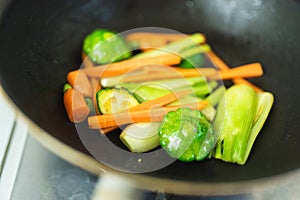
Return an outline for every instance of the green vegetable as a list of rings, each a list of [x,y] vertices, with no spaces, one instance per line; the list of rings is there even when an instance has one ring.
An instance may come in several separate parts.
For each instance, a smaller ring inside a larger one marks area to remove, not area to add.
[[[69,83],[65,83],[63,87],[63,92],[64,94],[67,90],[72,88],[72,87]]]
[[[127,146],[130,151],[139,153],[146,152],[159,146],[159,137],[157,133],[160,123],[156,122],[152,122],[154,123],[137,123],[129,125],[124,129],[120,135],[120,138],[123,143]]]
[[[214,119],[216,115],[216,110],[213,106],[209,104],[210,105],[208,105],[204,108],[201,110],[202,114],[204,114],[207,119],[212,122]]]
[[[191,88],[193,88],[193,91],[195,95],[199,97],[208,95],[212,91],[218,86],[218,83],[215,81],[211,81],[204,84],[195,85]]]
[[[235,85],[226,90],[224,95],[218,106],[216,118],[214,124],[214,128],[215,132],[218,136],[218,139],[213,157],[220,159],[224,161],[237,163],[241,165],[245,163],[247,159],[247,155],[249,140],[254,121],[256,114],[258,101],[257,96],[253,89],[246,85]]]
[[[196,77],[198,78],[176,79],[165,80],[140,83],[121,83],[116,86],[119,87],[123,87],[129,90],[139,101],[140,102],[142,102],[158,98],[172,91],[178,90],[193,89],[193,96],[202,97],[210,93],[218,84],[216,81],[211,81],[207,83],[206,82],[202,77]]]
[[[194,95],[187,95],[183,97],[182,97],[177,101],[171,103],[167,105],[169,106],[173,106],[177,105],[192,104],[204,100]],[[216,114],[216,112],[215,108],[211,105],[207,105],[204,109],[201,110],[202,114],[204,114],[206,118],[210,121],[214,121],[213,120]]]
[[[165,95],[169,93],[170,92],[169,90],[164,88],[160,88],[152,87],[152,85],[137,84],[135,83],[122,83],[117,86],[118,88],[121,87],[128,89],[135,97],[139,102],[143,102],[155,99]]]
[[[206,52],[211,51],[211,47],[207,44],[202,44],[204,45],[199,45],[193,46],[190,48],[184,49],[184,50],[180,52],[180,54],[183,58],[187,58],[198,54],[202,54]]]
[[[137,100],[127,89],[123,88],[115,88],[111,89],[107,88],[108,89],[102,89],[97,92],[96,95],[97,102],[99,110],[102,114],[109,114],[122,112],[128,109],[128,108],[139,104]]]
[[[211,93],[210,94],[206,99],[210,104],[210,105],[215,106],[219,103],[224,94],[226,90],[225,86],[223,85],[221,86],[220,86]]]
[[[212,81],[206,82],[206,79],[203,77],[194,77],[190,78],[172,79],[165,80],[161,80],[143,83],[146,85],[150,86],[154,88],[165,90],[184,90],[193,89],[193,94],[199,97],[202,97],[210,93],[213,89],[217,87],[218,83],[216,81]]]
[[[244,161],[245,163],[249,155],[253,145],[256,138],[263,126],[267,118],[272,107],[274,101],[274,97],[272,93],[266,92],[262,93],[258,93],[257,95],[258,99],[258,104],[254,121],[248,141],[247,148],[245,154],[245,161]]]
[[[205,54],[203,53],[210,51],[211,49],[209,45],[205,44],[204,45],[200,45],[195,47],[192,47],[183,51],[180,55],[181,55],[183,59],[181,63],[180,62],[180,67],[185,68],[190,68],[203,67],[206,61]]]
[[[195,68],[203,65],[204,61],[203,55],[201,54],[198,54],[191,56],[181,61],[183,62],[180,63],[180,67],[185,68]]]
[[[215,141],[213,130],[211,124],[201,112],[197,110],[192,110],[188,108],[180,108],[175,111],[172,111],[166,114],[161,124],[158,132],[160,139],[160,143],[163,149],[173,158],[177,158],[181,161],[188,162],[196,160],[204,160],[214,147]]]
[[[145,84],[150,84],[154,87],[158,86],[156,87],[162,88],[160,87],[166,88],[172,90],[180,88],[189,87],[196,85],[206,84],[206,78],[202,76],[200,78],[200,76],[198,77],[181,78],[171,79],[162,80],[152,81]]]
[[[84,98],[87,105],[90,111],[90,115],[95,115],[96,113],[96,112],[92,99],[88,97],[86,97]]]
[[[186,95],[180,98],[180,99],[169,104],[167,105],[170,106],[174,106],[178,105],[191,104],[196,103],[203,100],[204,99],[202,99],[198,97],[193,94],[188,94],[190,95]]]
[[[129,48],[127,46],[123,38],[115,33],[111,31],[104,29],[97,29],[85,37],[83,44],[83,51],[94,63],[99,64],[105,64],[118,61],[129,58],[131,56],[131,52]]]

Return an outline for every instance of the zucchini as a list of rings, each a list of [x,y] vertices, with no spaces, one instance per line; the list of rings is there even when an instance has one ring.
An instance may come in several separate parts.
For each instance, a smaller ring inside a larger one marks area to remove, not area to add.
[[[102,89],[98,91],[96,95],[97,103],[99,111],[103,114],[106,114],[119,113],[127,110],[128,108],[139,104],[137,100],[127,89],[123,88],[108,88],[106,89]]]

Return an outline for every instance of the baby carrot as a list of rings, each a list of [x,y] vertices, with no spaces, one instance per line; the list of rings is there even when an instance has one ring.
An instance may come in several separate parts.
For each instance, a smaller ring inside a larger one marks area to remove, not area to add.
[[[79,70],[75,70],[68,73],[66,78],[67,80],[73,88],[81,93],[85,96],[91,97],[92,95],[92,87],[90,82],[88,78],[84,73]]]
[[[83,95],[79,92],[73,89],[73,88],[69,88],[71,89],[66,90],[63,97],[64,101],[64,104],[66,112],[70,121],[77,123],[82,122],[86,119],[90,112],[90,110],[86,103],[86,102]]]

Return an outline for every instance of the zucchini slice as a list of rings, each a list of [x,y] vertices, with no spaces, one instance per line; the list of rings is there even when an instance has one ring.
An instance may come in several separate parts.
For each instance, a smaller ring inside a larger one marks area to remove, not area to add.
[[[123,88],[106,88],[108,89],[103,89],[98,91],[96,95],[97,102],[99,111],[103,114],[107,114],[118,113],[125,111],[130,107],[140,104],[137,100],[127,89]]]

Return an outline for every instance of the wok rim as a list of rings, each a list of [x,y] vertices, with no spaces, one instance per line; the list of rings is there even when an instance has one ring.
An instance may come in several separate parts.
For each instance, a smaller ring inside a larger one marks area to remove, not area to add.
[[[2,95],[7,103],[14,108],[17,116],[27,124],[28,128],[28,133],[45,148],[55,155],[68,162],[92,174],[99,176],[106,174],[111,174],[120,176],[132,182],[137,189],[142,189],[152,191],[165,191],[163,192],[179,195],[203,195],[207,196],[212,195],[233,195],[248,194],[262,191],[278,187],[291,182],[298,176],[300,177],[300,168],[296,169],[276,175],[250,180],[227,182],[215,182],[211,183],[203,182],[195,182],[183,181],[168,179],[153,177],[141,174],[137,174],[121,172],[107,166],[101,163],[92,157],[68,145],[54,137],[35,123],[25,114],[18,107],[10,98],[7,94],[4,88],[0,85],[0,95]]]

